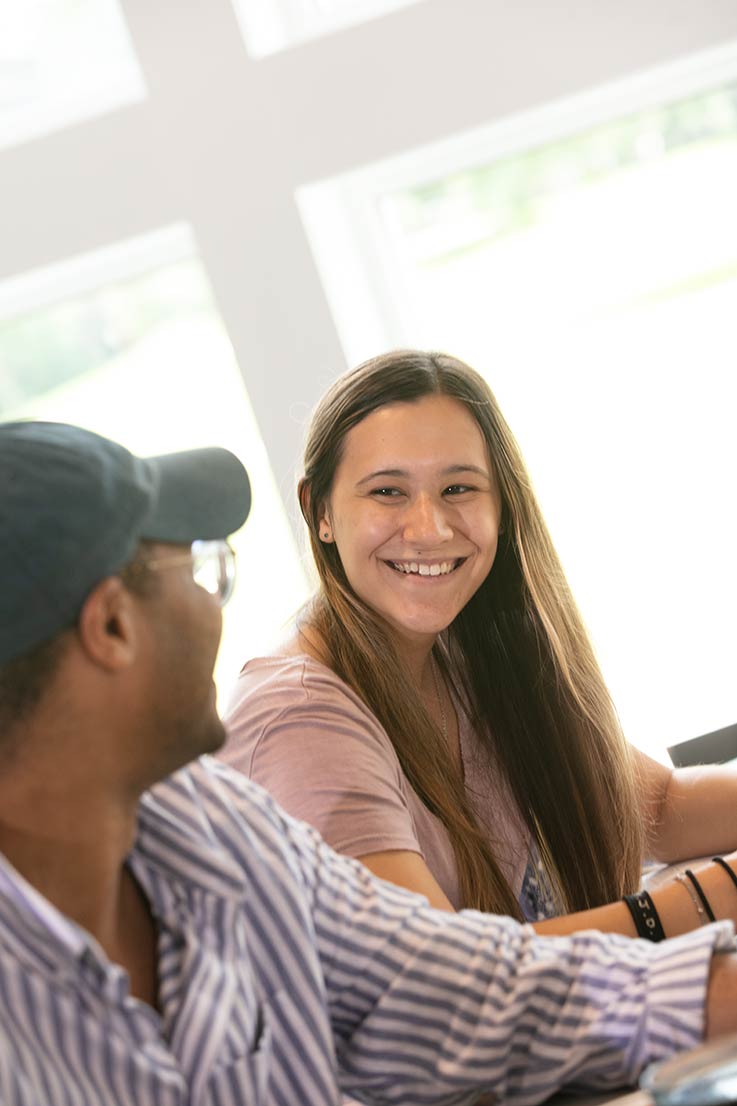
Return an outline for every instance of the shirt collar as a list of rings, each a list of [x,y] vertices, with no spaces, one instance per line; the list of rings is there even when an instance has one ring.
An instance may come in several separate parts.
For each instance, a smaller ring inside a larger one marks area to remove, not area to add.
[[[59,955],[68,960],[80,959],[93,941],[91,935],[61,912],[20,874],[4,855],[0,854],[0,920],[2,924],[2,938],[7,941],[13,940],[47,968],[55,965]],[[53,952],[48,939],[52,938]]]
[[[213,799],[212,774],[202,765],[206,787],[200,788],[197,778],[198,764],[174,774],[143,795],[139,805],[137,835],[131,858],[134,869],[140,874],[140,865],[160,873],[164,880],[143,880],[149,892],[162,901],[150,903],[155,911],[165,917],[170,896],[165,888],[170,880],[188,892],[194,887],[217,899],[225,899],[233,905],[246,896],[246,877],[243,869],[218,840],[206,808],[205,797]],[[13,945],[47,970],[59,970],[59,961],[78,961],[90,952],[97,961],[101,952],[98,943],[90,933],[60,911],[21,875],[4,855],[0,852],[0,940]]]

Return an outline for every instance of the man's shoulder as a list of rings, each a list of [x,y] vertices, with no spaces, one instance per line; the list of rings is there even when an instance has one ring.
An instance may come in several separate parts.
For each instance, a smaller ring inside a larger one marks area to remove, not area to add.
[[[261,801],[267,801],[268,797],[263,789],[238,772],[233,770],[211,756],[201,756],[157,783],[151,788],[149,793],[155,795],[177,792],[201,797],[207,794],[225,792],[259,805]]]
[[[230,767],[209,757],[203,757],[156,784],[142,797],[140,821],[149,833],[179,840],[183,847],[187,841],[191,848],[215,850],[230,857],[241,868],[247,869],[267,856],[272,864],[280,857],[285,865],[293,869],[297,856],[304,856],[315,848],[317,836],[313,829],[286,814],[263,788]]]
[[[278,821],[278,808],[264,789],[240,773],[219,761],[207,756],[199,758],[157,783],[143,796],[142,805],[145,810],[157,809],[175,812],[182,825],[191,831],[195,827],[209,825],[220,817],[246,821]]]

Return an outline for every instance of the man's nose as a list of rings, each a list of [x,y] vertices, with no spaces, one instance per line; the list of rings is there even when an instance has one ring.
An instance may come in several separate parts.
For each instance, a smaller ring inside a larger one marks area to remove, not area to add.
[[[419,548],[425,547],[429,548],[452,537],[453,531],[448,519],[448,511],[442,499],[423,493],[413,498],[406,508],[403,529],[404,540],[409,544],[417,544]]]

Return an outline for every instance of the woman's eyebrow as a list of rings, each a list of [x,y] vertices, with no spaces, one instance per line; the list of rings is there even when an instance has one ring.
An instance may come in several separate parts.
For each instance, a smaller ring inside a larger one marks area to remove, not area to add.
[[[388,468],[375,471],[362,478],[357,482],[356,487],[360,487],[365,484],[380,478],[408,478],[412,475],[408,470],[397,468]],[[477,474],[487,479],[491,478],[489,471],[473,464],[467,463],[456,463],[443,469],[440,475],[444,477],[469,472]]]
[[[397,469],[382,469],[371,473],[359,480],[356,485],[357,487],[379,478],[391,477],[394,478],[406,478],[410,475],[407,470]]]
[[[490,473],[488,470],[472,464],[454,464],[443,470],[443,475],[450,475],[468,472],[474,473],[486,478],[490,478]]]

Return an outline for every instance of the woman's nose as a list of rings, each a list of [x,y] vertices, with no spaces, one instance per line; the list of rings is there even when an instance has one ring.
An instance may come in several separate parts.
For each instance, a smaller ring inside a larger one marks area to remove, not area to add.
[[[432,496],[423,494],[412,499],[406,508],[403,529],[404,540],[409,543],[429,547],[452,537],[453,531],[448,519],[445,504]]]

